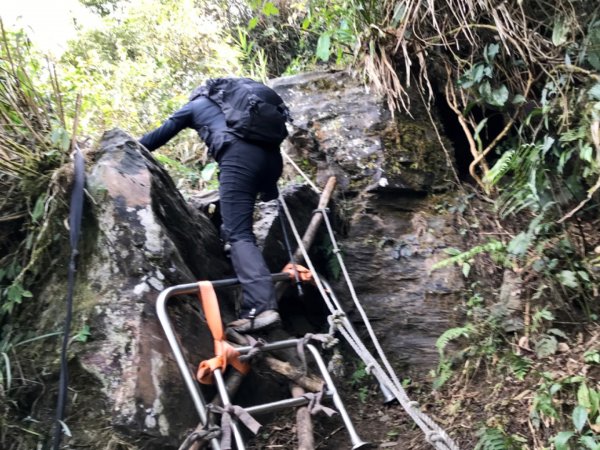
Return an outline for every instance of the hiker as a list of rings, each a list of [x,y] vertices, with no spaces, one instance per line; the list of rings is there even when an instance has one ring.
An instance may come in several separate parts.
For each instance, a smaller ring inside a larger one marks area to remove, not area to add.
[[[274,287],[269,269],[256,243],[252,228],[255,201],[259,195],[262,202],[278,198],[277,181],[281,175],[283,166],[279,145],[288,134],[284,124],[290,117],[282,100],[274,91],[262,84],[246,78],[222,78],[211,80],[194,90],[187,103],[158,128],[142,137],[139,142],[151,152],[166,143],[184,128],[194,128],[209,149],[209,154],[217,161],[219,168],[219,189],[222,223],[221,232],[223,241],[230,243],[230,254],[233,267],[242,286],[243,299],[239,318],[226,326],[241,333],[269,328],[280,323]]]

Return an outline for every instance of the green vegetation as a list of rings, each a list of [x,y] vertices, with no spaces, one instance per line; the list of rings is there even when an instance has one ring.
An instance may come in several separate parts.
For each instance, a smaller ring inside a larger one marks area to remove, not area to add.
[[[600,449],[598,317],[600,254],[598,205],[600,185],[600,7],[596,1],[506,1],[442,0],[434,3],[411,0],[311,0],[289,1],[159,0],[81,0],[103,18],[102,28],[82,31],[58,61],[49,61],[31,45],[24,31],[2,29],[0,49],[0,189],[7,194],[0,204],[0,398],[5,405],[16,388],[12,358],[16,346],[46,336],[24,335],[11,329],[11,319],[25,302],[34,301],[35,283],[64,247],[66,232],[62,223],[72,173],[68,163],[72,140],[97,139],[105,129],[118,126],[137,136],[154,127],[184,102],[192,88],[208,77],[228,74],[247,75],[262,79],[323,67],[351,68],[384,95],[392,112],[410,111],[415,105],[432,111],[436,103],[446,103],[453,117],[447,121],[462,132],[471,158],[468,177],[474,188],[449,210],[464,226],[465,250],[449,250],[450,257],[436,266],[459,265],[470,284],[464,300],[465,323],[444,333],[438,341],[440,361],[433,388],[459,396],[482,375],[499,383],[479,387],[489,401],[472,420],[480,431],[476,442],[463,438],[477,449]],[[206,154],[193,135],[182,135],[157,157],[186,186],[214,185],[215,165],[206,165]],[[502,282],[513,277],[517,305],[500,302]],[[520,416],[502,402],[514,397]],[[361,368],[352,376],[356,387],[364,381]],[[89,332],[84,327],[75,338],[84,342]]]
[[[7,194],[0,205],[2,224],[9,224],[0,228],[0,300],[0,319],[12,312],[16,306],[32,297],[29,285],[48,261],[46,250],[62,233],[54,218],[57,211],[63,208],[65,199],[61,184],[71,176],[68,172],[58,170],[68,159],[68,150],[70,146],[70,135],[66,111],[73,106],[63,100],[53,67],[44,65],[42,56],[36,53],[23,33],[6,31],[2,25],[2,35],[0,39],[0,71],[2,80],[0,90],[0,188]]]
[[[84,97],[81,121],[84,132],[95,135],[113,127],[120,127],[137,136],[157,126],[185,102],[193,88],[209,77],[232,73],[242,73],[238,50],[233,44],[233,39],[224,33],[222,19],[202,14],[203,5],[188,1],[173,1],[124,2],[117,11],[105,14],[103,28],[83,32],[78,40],[73,41],[58,63],[60,78],[71,88],[69,92],[82,92]],[[190,139],[191,133],[175,141],[170,147],[174,158],[188,164],[200,161],[202,157],[198,143]]]

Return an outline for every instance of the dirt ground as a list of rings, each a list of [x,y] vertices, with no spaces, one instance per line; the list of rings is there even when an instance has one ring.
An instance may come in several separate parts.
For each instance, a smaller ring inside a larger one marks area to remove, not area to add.
[[[383,403],[383,396],[379,390],[378,385],[372,381],[370,375],[368,380],[361,380],[360,384],[354,382],[349,376],[335,382],[360,439],[370,445],[361,448],[403,450],[412,449],[416,450],[433,448],[426,442],[424,435],[396,401],[387,405]],[[274,420],[263,427],[256,437],[248,439],[248,448],[253,450],[272,449],[295,449],[297,445],[295,410],[285,410]],[[323,413],[318,413],[313,419],[315,449],[324,450],[337,450],[354,448],[339,414],[329,417]],[[330,401],[323,403],[327,406],[332,406]]]
[[[532,421],[530,413],[541,383],[540,374],[552,377],[558,383],[563,382],[564,398],[558,396],[554,401],[556,407],[570,411],[573,406],[567,395],[570,388],[566,381],[574,377],[585,377],[589,380],[600,380],[600,365],[591,366],[583,362],[583,353],[587,350],[600,347],[597,343],[600,339],[600,327],[594,326],[575,334],[561,353],[540,360],[529,354],[534,361],[529,373],[521,379],[516,379],[500,367],[495,367],[493,362],[483,362],[474,370],[457,368],[455,376],[440,390],[434,391],[424,375],[421,386],[416,382],[407,387],[407,393],[411,400],[418,401],[422,410],[447,432],[461,449],[472,449],[477,445],[479,431],[485,427],[500,427],[506,431],[506,435],[519,436],[522,440],[504,447],[534,450],[547,448],[551,437],[566,426],[562,421],[546,421],[537,427]],[[367,375],[357,380],[354,374],[336,380],[336,384],[358,434],[362,440],[371,444],[369,448],[375,449],[430,450],[434,447],[427,442],[423,433],[397,402],[385,406],[377,384]],[[248,448],[253,450],[272,449],[297,449],[295,411],[286,410],[264,426],[257,436],[248,440]],[[330,417],[320,413],[313,417],[315,449],[336,450],[349,449],[353,447],[339,415]]]

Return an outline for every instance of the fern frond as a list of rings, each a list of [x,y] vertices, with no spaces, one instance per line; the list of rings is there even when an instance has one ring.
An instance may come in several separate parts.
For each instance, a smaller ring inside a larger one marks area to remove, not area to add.
[[[500,430],[496,428],[487,428],[487,427],[478,433],[480,437],[476,445],[474,450],[510,450],[510,445],[504,433]]]
[[[457,339],[461,337],[468,337],[474,330],[473,325],[468,324],[463,327],[457,327],[446,330],[437,340],[435,345],[439,352],[442,354],[447,345],[452,341]]]
[[[481,253],[490,253],[490,255],[495,255],[504,252],[505,246],[502,242],[493,239],[485,244],[476,246],[464,252],[458,254],[446,259],[439,261],[432,266],[432,270],[435,270],[455,264],[460,265],[470,260],[477,255]]]
[[[437,390],[443,386],[452,376],[454,372],[451,365],[450,361],[445,360],[441,360],[438,366],[436,373],[436,377],[433,383],[433,388]]]
[[[529,371],[533,364],[533,362],[530,358],[519,355],[512,353],[508,359],[509,365],[509,369],[518,380],[523,380]]]
[[[515,158],[516,152],[513,150],[508,150],[502,154],[500,158],[494,165],[486,175],[484,179],[490,186],[495,186],[500,180],[508,171],[512,169],[515,162]]]

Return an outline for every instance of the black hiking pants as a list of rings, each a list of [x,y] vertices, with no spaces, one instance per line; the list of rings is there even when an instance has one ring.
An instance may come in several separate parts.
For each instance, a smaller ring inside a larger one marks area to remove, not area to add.
[[[268,150],[241,140],[236,140],[218,153],[220,206],[223,225],[222,229],[223,239],[231,244],[231,259],[233,267],[242,286],[243,298],[240,317],[247,318],[253,309],[256,315],[268,309],[278,309],[271,275],[261,252],[257,247],[253,229],[253,217],[255,202],[260,192],[263,200],[272,200],[278,197],[277,181],[281,175],[283,166],[280,150]]]

